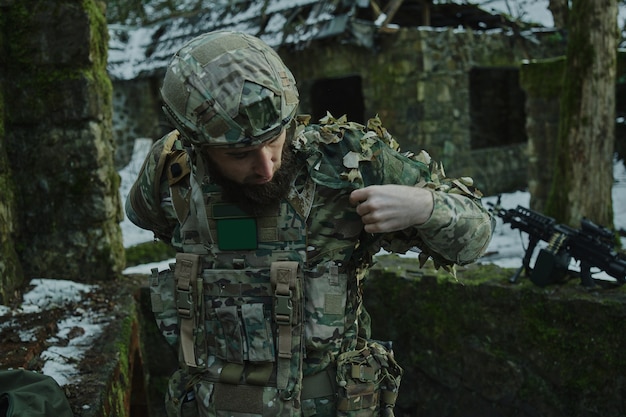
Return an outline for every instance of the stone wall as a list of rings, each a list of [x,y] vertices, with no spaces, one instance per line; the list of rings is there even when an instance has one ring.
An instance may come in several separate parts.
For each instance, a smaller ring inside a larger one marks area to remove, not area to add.
[[[0,155],[6,152],[8,163],[8,174],[12,176],[16,192],[14,218],[0,218],[3,227],[15,230],[13,241],[25,277],[64,278],[85,281],[113,278],[120,272],[124,262],[122,239],[119,224],[122,215],[119,197],[119,177],[113,165],[114,145],[112,135],[111,84],[106,72],[108,32],[104,16],[104,4],[95,0],[81,2],[25,0],[2,2],[1,19],[3,76],[2,81],[4,134]]]
[[[590,289],[580,286],[577,279],[565,284],[539,288],[524,278],[514,285],[508,281],[514,269],[502,269],[494,265],[472,266],[458,269],[458,279],[428,269],[419,269],[416,260],[382,257],[366,283],[364,294],[366,306],[372,318],[372,334],[375,339],[392,340],[397,361],[405,369],[395,416],[445,417],[487,416],[546,417],[560,416],[615,417],[626,415],[626,359],[623,354],[624,338],[623,325],[626,318],[626,293],[623,286],[597,287]]]
[[[125,81],[116,81],[114,85],[113,104],[113,134],[116,143],[115,164],[116,169],[120,170],[130,162],[134,145],[134,140],[143,137],[158,139],[171,129],[166,124],[161,108],[159,90],[160,82],[156,77]]]

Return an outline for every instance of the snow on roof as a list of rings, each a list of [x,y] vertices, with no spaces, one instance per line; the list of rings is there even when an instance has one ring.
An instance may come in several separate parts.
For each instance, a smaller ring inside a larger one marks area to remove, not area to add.
[[[266,0],[260,1],[238,0],[184,0],[177,5],[176,10],[161,7],[163,2],[158,0],[149,0],[144,6],[144,12],[151,19],[142,26],[135,26],[141,19],[126,19],[123,24],[109,24],[109,46],[108,71],[112,80],[128,80],[143,76],[149,76],[165,68],[174,54],[185,42],[202,33],[215,30],[226,29],[244,32],[257,36],[276,49],[282,46],[305,47],[313,40],[340,37],[340,41],[372,48],[374,42],[374,33],[383,26],[396,28],[400,27],[388,20],[384,9],[370,20],[359,18],[360,13],[368,14],[371,7],[369,0]],[[552,22],[547,0],[522,0],[513,9],[508,2],[500,0],[478,0],[472,4],[463,2],[435,2],[441,12],[431,14],[433,19],[437,16],[440,22],[434,26],[462,27],[476,25],[476,29],[506,28],[508,19],[504,15],[517,19],[525,18],[537,23],[551,26]],[[399,13],[405,22],[418,22],[418,14],[407,1],[409,13]]]
[[[336,35],[344,32],[348,26],[348,21],[354,6],[342,7],[333,2],[320,2],[316,0],[270,0],[266,2],[243,2],[245,7],[225,6],[207,8],[200,12],[168,19],[146,26],[136,27],[125,25],[109,25],[109,46],[108,71],[111,78],[115,80],[126,80],[150,74],[166,67],[171,58],[183,43],[200,34],[213,30],[226,29],[244,32],[258,36],[272,47],[277,48],[282,45],[300,45],[312,40]]]

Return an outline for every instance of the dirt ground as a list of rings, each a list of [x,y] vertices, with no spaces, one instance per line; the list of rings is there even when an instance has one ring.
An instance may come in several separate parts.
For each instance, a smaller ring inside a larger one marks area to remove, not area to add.
[[[59,337],[59,323],[72,315],[80,315],[93,314],[102,328],[94,341],[75,355],[83,357],[64,357],[59,359],[75,367],[77,382],[62,386],[76,416],[86,417],[99,415],[103,396],[107,391],[109,379],[118,363],[121,324],[133,307],[133,299],[139,292],[140,281],[132,277],[104,283],[98,283],[95,291],[85,294],[79,302],[72,302],[35,313],[19,313],[19,304],[13,305],[13,312],[0,317],[0,369],[23,369],[41,372],[45,363],[42,353],[52,346],[67,346],[72,339],[84,334],[86,330],[78,326],[71,328],[64,337]]]

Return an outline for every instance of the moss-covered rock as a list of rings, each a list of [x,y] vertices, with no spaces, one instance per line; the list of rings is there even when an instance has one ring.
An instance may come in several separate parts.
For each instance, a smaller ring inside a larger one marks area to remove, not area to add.
[[[14,171],[14,189],[18,192],[15,211],[20,216],[13,219],[14,229],[19,231],[14,245],[25,276],[60,278],[89,281],[115,278],[124,267],[124,250],[119,222],[123,219],[119,197],[119,177],[113,163],[114,145],[112,135],[112,87],[106,70],[107,58],[108,30],[104,14],[104,3],[96,0],[45,2],[34,0],[7,3],[2,9],[3,57],[3,74],[9,82],[3,84],[4,97],[10,97],[11,106],[5,107],[4,120],[6,152],[9,168]]]
[[[457,278],[427,269],[419,271],[416,261],[396,258],[381,258],[366,284],[365,297],[366,305],[372,317],[374,338],[393,341],[397,359],[405,369],[397,415],[441,416],[452,417],[473,415],[532,416],[620,416],[626,412],[622,399],[626,391],[626,358],[623,354],[624,338],[622,329],[626,315],[626,290],[621,287],[586,289],[576,281],[561,285],[539,288],[525,278],[515,285],[508,281],[514,271],[491,265],[473,266],[458,269]]]

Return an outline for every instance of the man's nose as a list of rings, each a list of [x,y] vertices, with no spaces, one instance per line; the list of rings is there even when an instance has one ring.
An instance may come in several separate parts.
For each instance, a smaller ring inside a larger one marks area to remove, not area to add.
[[[269,148],[265,147],[260,147],[255,163],[254,172],[258,175],[264,178],[271,178],[274,172],[274,163],[275,163],[273,154]]]

